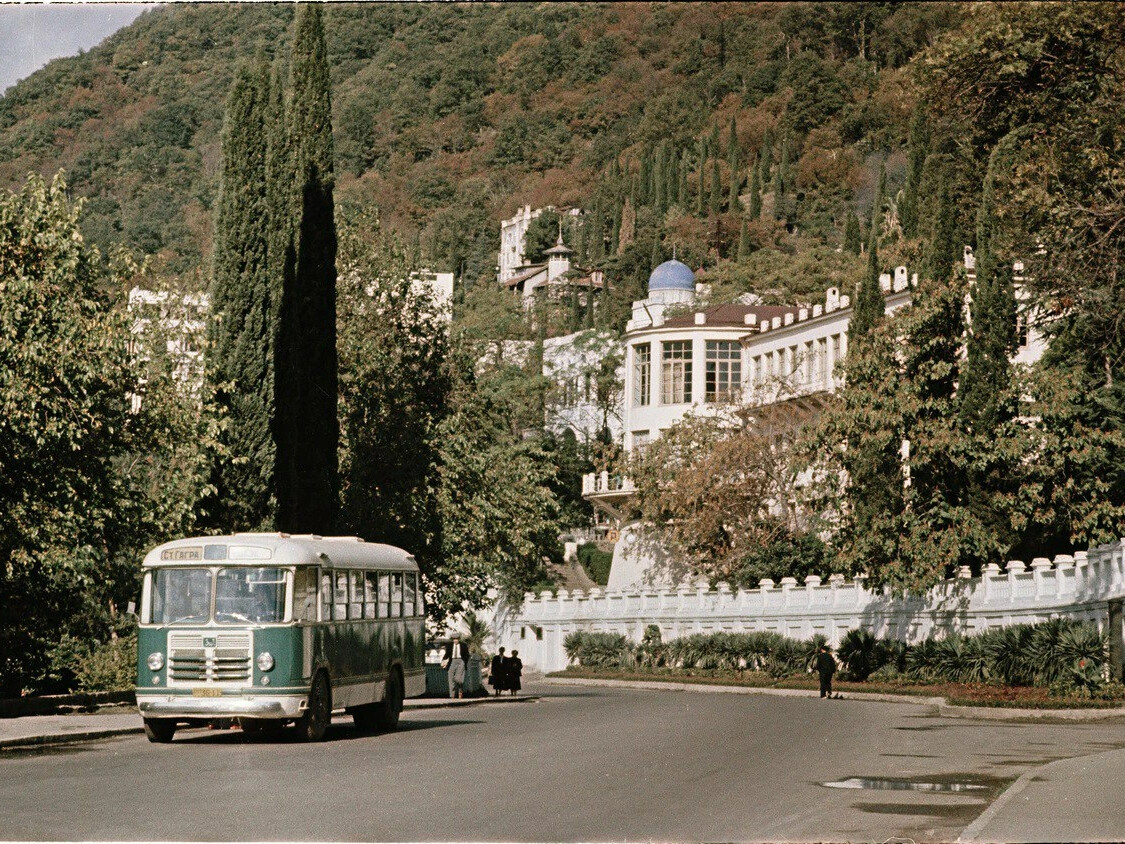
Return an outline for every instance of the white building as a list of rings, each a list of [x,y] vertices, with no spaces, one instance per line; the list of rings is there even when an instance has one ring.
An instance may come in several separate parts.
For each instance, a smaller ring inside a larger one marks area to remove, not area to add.
[[[625,399],[623,409],[624,448],[627,454],[657,437],[689,413],[710,413],[722,404],[790,412],[800,421],[816,414],[822,399],[841,385],[836,365],[846,357],[848,328],[852,311],[850,299],[836,288],[828,288],[823,302],[807,306],[721,305],[694,309],[697,289],[694,275],[688,266],[674,260],[659,265],[650,275],[648,297],[635,303],[625,336]],[[624,528],[615,553],[609,587],[621,589],[646,577],[657,565],[661,551],[638,541],[635,531]],[[628,478],[603,472],[583,478],[583,496],[618,520],[634,490]],[[880,277],[888,314],[910,303],[914,280],[902,266]],[[1045,341],[1023,316],[1017,363],[1032,363],[1042,355]],[[965,263],[972,279],[974,270],[971,249],[966,249]]]
[[[534,210],[528,205],[520,208],[516,215],[500,223],[501,245],[498,260],[498,282],[505,283],[527,265],[524,255],[526,234],[532,220],[541,215],[548,207]]]
[[[434,272],[428,269],[423,269],[410,274],[412,288],[416,291],[426,290],[434,304],[438,315],[446,321],[451,321],[454,287],[454,274],[450,272]]]
[[[580,442],[591,442],[605,428],[609,430],[613,442],[620,442],[622,434],[623,393],[620,386],[624,376],[623,345],[614,332],[592,329],[544,340],[542,374],[554,384],[546,406],[545,427],[557,434],[568,428],[573,431]],[[605,370],[606,364],[613,366],[613,378],[608,378]]]
[[[148,361],[156,351],[151,346],[153,334],[164,347],[163,352],[174,362],[173,376],[179,381],[196,387],[203,382],[203,355],[209,299],[205,293],[174,294],[169,291],[155,291],[134,287],[128,294],[128,309],[133,318],[130,328],[129,353],[141,361]],[[133,413],[139,412],[142,401],[142,394],[131,394],[130,398]]]

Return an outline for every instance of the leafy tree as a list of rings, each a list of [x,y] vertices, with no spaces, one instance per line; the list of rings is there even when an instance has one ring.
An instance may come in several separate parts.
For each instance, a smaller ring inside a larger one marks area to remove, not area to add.
[[[0,392],[5,410],[0,425],[0,600],[7,621],[0,629],[0,696],[18,696],[27,687],[42,687],[52,644],[68,633],[82,640],[107,638],[128,627],[118,609],[138,592],[136,556],[155,540],[184,530],[205,487],[211,458],[200,451],[214,444],[215,428],[204,415],[202,401],[177,381],[164,344],[154,343],[148,359],[130,354],[130,320],[109,296],[130,278],[126,258],[115,259],[108,273],[97,251],[86,245],[77,227],[81,207],[68,201],[61,176],[48,183],[33,175],[19,193],[0,198],[0,275],[6,288],[0,299]],[[135,413],[130,395],[140,400]]]
[[[344,217],[340,247],[340,400],[343,434],[341,466],[342,492],[341,519],[348,530],[372,540],[398,545],[414,552],[426,573],[432,572],[438,560],[440,526],[433,496],[438,474],[437,429],[446,413],[451,386],[448,356],[448,323],[438,311],[430,291],[412,280],[413,267],[407,250],[393,233],[386,232],[377,217],[359,211]]]
[[[634,456],[627,472],[637,485],[636,508],[639,517],[687,572],[706,576],[713,581],[729,580],[739,572],[760,571],[759,551],[778,542],[786,542],[802,532],[799,513],[788,505],[796,498],[796,475],[789,462],[789,447],[797,431],[763,415],[748,426],[732,412],[704,417],[687,416]],[[771,512],[781,506],[781,517]]]
[[[329,76],[321,7],[311,4],[299,6],[295,26],[287,120],[291,178],[296,189],[291,199],[292,241],[291,271],[285,270],[279,312],[275,394],[276,420],[278,527],[289,532],[331,532],[337,518],[339,425],[337,417],[338,378],[336,344],[336,261],[337,241],[334,217],[334,175]]]
[[[272,525],[275,516],[274,481],[275,448],[270,425],[274,410],[273,379],[273,300],[269,274],[268,255],[270,216],[267,192],[267,126],[270,91],[266,61],[261,57],[240,69],[231,90],[223,136],[223,166],[214,240],[213,272],[210,301],[214,320],[208,354],[208,377],[218,389],[218,399],[228,412],[225,435],[233,460],[216,467],[213,510],[214,525],[230,532]]]
[[[544,251],[554,246],[557,240],[559,232],[560,215],[557,211],[546,209],[529,223],[525,238],[524,261],[529,264],[540,263],[545,261]]]
[[[926,276],[934,280],[944,280],[948,277],[956,260],[955,207],[952,191],[950,167],[946,165],[941,172],[936,202],[936,211],[924,261],[923,269]]]

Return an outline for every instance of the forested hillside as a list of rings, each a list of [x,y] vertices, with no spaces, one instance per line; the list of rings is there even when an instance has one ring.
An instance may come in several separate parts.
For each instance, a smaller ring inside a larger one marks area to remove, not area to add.
[[[325,14],[332,73],[339,201],[379,206],[383,218],[435,268],[455,270],[471,283],[494,272],[498,221],[525,203],[582,206],[591,225],[579,254],[588,263],[615,260],[619,276],[635,279],[674,245],[700,267],[741,250],[745,271],[769,288],[771,276],[808,270],[822,281],[852,269],[835,251],[844,238],[849,209],[866,217],[884,160],[891,196],[903,184],[914,95],[906,63],[966,15],[960,5],[861,3],[772,5],[384,4],[330,5]],[[86,54],[53,62],[0,97],[0,185],[14,189],[33,171],[48,174],[65,167],[73,194],[88,198],[82,222],[87,236],[104,249],[117,240],[158,258],[168,273],[207,272],[219,162],[219,135],[225,99],[238,62],[257,52],[285,56],[292,5],[175,5],[151,11]],[[624,198],[636,256],[620,249]],[[743,209],[758,213],[740,242],[739,217]],[[731,174],[737,174],[738,215],[730,205]]]

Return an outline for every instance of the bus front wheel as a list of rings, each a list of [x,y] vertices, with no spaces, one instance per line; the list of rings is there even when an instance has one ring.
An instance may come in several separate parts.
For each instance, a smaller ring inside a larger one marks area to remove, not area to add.
[[[404,696],[401,679],[397,670],[392,670],[386,684],[384,699],[378,706],[376,717],[376,726],[380,731],[389,732],[397,729],[400,714],[403,707],[403,700]]]
[[[314,679],[305,713],[297,722],[298,734],[303,741],[316,742],[323,740],[330,722],[332,710],[330,685],[327,676],[324,672],[318,672]]]
[[[165,719],[145,718],[143,721],[145,734],[149,741],[155,743],[170,743],[173,739],[174,734],[177,726],[176,721],[172,719]]]

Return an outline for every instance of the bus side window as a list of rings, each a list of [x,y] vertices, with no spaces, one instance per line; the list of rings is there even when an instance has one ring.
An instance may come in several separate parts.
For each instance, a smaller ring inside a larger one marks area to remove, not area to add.
[[[415,573],[409,572],[404,575],[403,615],[409,617],[415,615]]]
[[[335,575],[334,620],[342,620],[347,619],[347,602],[348,604],[347,580],[348,572],[338,571]]]
[[[381,573],[378,575],[379,581],[378,593],[379,601],[379,618],[390,618],[390,576],[386,573]]]
[[[359,619],[363,618],[363,589],[362,572],[353,571],[349,573],[349,595],[350,599],[349,608],[349,617],[353,619]]]
[[[332,620],[332,586],[333,576],[331,572],[322,572],[321,577],[320,595],[321,605],[321,614],[320,618],[323,622]]]
[[[373,572],[366,572],[364,575],[364,618],[369,619],[373,619],[377,617],[377,599],[378,589],[377,574]]]
[[[293,610],[294,620],[301,621],[317,621],[317,592],[316,573],[315,569],[297,568],[294,577],[294,595]]]
[[[403,613],[403,573],[397,572],[392,575],[392,584],[391,609],[392,617],[401,617]]]

